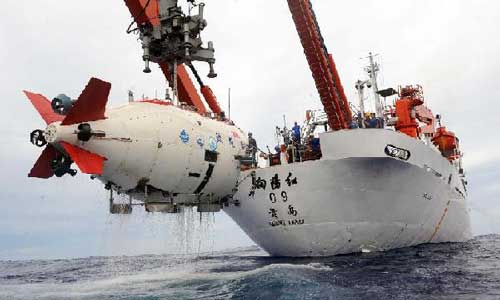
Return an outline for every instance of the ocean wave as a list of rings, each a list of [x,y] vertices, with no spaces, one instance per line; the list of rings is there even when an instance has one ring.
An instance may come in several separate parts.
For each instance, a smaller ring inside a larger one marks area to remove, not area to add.
[[[229,267],[227,261],[218,259],[204,260],[193,259],[185,262],[178,262],[172,266],[160,267],[137,273],[112,277],[104,279],[72,282],[66,283],[40,283],[24,284],[22,289],[17,285],[2,284],[1,296],[11,299],[29,299],[36,295],[34,299],[86,299],[98,296],[125,295],[138,293],[148,290],[171,290],[169,291],[196,289],[203,286],[213,288],[220,288],[224,289],[227,285],[235,287],[239,284],[249,281],[257,281],[261,278],[280,277],[279,273],[285,276],[290,273],[304,273],[308,271],[329,272],[332,268],[320,263],[311,263],[303,265],[286,263],[279,263],[266,265],[245,271],[233,269],[243,269],[253,266],[253,259],[245,260],[234,260]],[[71,267],[67,270],[77,271],[81,268]]]
[[[472,294],[477,299],[496,299],[500,292],[499,236],[487,236],[477,238],[469,243],[428,245],[385,252],[340,256],[328,258],[306,259],[273,258],[255,254],[255,250],[242,249],[235,251],[216,253],[209,256],[176,256],[100,257],[72,260],[17,262],[0,262],[0,299],[12,300],[21,299],[52,300],[73,299],[79,300],[136,299],[299,299],[429,299],[437,297],[441,299],[470,299]]]

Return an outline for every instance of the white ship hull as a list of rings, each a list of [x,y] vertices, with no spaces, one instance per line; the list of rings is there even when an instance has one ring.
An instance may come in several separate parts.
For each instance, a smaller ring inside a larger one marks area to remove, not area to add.
[[[273,256],[326,256],[364,251],[379,251],[432,242],[461,242],[472,238],[464,183],[457,169],[436,151],[422,142],[393,131],[378,129],[361,129],[321,134],[321,141],[323,156],[321,160],[277,166],[242,173],[239,189],[234,198],[241,204],[224,209],[256,243]],[[393,152],[387,154],[385,150],[388,145]]]

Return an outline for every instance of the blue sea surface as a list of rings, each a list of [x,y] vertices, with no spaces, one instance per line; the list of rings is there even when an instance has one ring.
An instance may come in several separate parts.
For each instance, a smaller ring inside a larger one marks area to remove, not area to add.
[[[204,256],[172,256],[96,257],[66,260],[8,261],[0,262],[0,299],[44,299],[48,300],[71,299],[135,299],[139,300],[174,299],[397,299],[500,299],[500,235],[480,236],[467,243],[422,245],[416,247],[380,252],[346,255],[326,258],[292,259],[288,258],[271,258],[256,247],[216,253]]]

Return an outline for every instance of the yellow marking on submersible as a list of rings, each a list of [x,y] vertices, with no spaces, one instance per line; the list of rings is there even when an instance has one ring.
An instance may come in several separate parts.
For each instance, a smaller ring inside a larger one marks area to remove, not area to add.
[[[428,242],[431,242],[434,238],[439,230],[443,221],[446,216],[448,211],[448,207],[451,202],[451,200],[449,200],[446,205],[446,207],[441,218],[434,231],[431,237]]]

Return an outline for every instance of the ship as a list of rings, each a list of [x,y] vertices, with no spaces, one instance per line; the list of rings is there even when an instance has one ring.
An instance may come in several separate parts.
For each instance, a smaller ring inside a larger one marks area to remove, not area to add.
[[[441,155],[434,147],[400,132],[386,129],[366,129],[320,133],[322,157],[317,160],[292,163],[243,172],[239,189],[235,196],[240,205],[223,209],[256,243],[272,255],[300,257],[321,256],[370,251],[379,251],[416,245],[425,243],[462,242],[471,238],[470,220],[464,178],[459,168]]]
[[[472,237],[467,197],[467,183],[458,136],[442,125],[441,115],[434,115],[427,105],[421,85],[407,85],[396,88],[379,89],[377,78],[379,67],[372,52],[368,57],[367,79],[358,81],[355,86],[359,97],[358,106],[347,100],[333,57],[328,51],[310,0],[287,0],[288,4],[323,107],[320,111],[307,110],[304,124],[275,129],[279,141],[274,150],[261,151],[252,136],[241,129],[222,110],[213,91],[204,83],[193,63],[199,61],[209,64],[208,78],[216,77],[214,44],[210,41],[205,48],[201,35],[207,24],[204,15],[205,4],[187,0],[190,12],[186,14],[176,0],[124,0],[134,19],[127,31],[138,33],[143,51],[144,73],[151,73],[150,63],[157,63],[167,79],[172,93],[163,99],[135,99],[131,92],[127,104],[113,108],[106,107],[111,84],[93,77],[76,101],[63,93],[50,100],[40,94],[24,91],[46,123],[47,128],[34,130],[29,138],[33,144],[44,149],[28,176],[45,179],[77,174],[73,162],[81,172],[101,181],[109,192],[110,214],[131,214],[133,207],[144,207],[147,212],[175,214],[195,207],[199,213],[226,212],[253,241],[272,256],[301,257],[328,256],[354,252],[381,251],[427,243],[464,242]],[[374,112],[366,107],[366,90],[373,91]],[[115,195],[125,195],[129,201],[117,203]],[[195,6],[199,9],[197,16],[191,13]],[[192,78],[199,84],[200,96]]]

